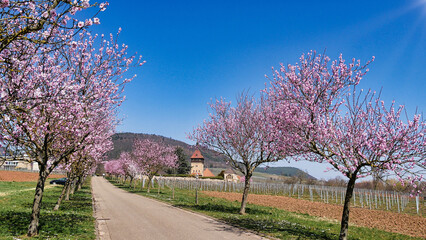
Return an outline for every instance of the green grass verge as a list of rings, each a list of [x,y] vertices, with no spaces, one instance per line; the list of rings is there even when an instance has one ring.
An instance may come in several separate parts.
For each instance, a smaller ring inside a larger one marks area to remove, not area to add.
[[[304,214],[290,212],[276,208],[260,206],[252,204],[248,204],[246,209],[247,215],[238,215],[240,203],[236,201],[232,202],[224,199],[210,197],[199,193],[199,204],[195,205],[195,192],[186,190],[175,190],[175,196],[172,200],[172,193],[171,189],[162,189],[158,195],[158,189],[151,189],[151,193],[147,193],[146,189],[130,188],[126,185],[120,184],[114,180],[110,180],[115,186],[131,192],[163,201],[178,207],[202,213],[228,223],[273,237],[281,239],[338,239],[338,234],[340,230],[340,222],[322,219]],[[387,239],[391,240],[422,239],[399,234],[382,231],[382,230],[350,226],[349,229],[349,239],[364,239],[368,240]]]
[[[40,215],[40,226],[39,235],[30,239],[95,239],[95,222],[93,216],[91,191],[89,182],[87,182],[80,191],[71,196],[69,201],[64,201],[61,206],[59,211],[52,211],[63,186],[56,186],[45,189],[42,203],[42,207]],[[26,234],[30,221],[31,209],[34,196],[34,191],[18,191],[37,186],[35,182],[0,182],[0,192],[8,192],[6,196],[0,196],[0,239],[27,239]]]
[[[35,182],[0,182],[0,196],[3,194],[8,194],[12,192],[24,190],[28,189],[35,188],[36,184]]]

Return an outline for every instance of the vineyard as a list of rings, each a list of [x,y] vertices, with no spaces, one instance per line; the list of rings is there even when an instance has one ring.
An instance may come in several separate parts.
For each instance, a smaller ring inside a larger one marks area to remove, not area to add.
[[[378,229],[390,232],[399,233],[415,237],[419,237],[426,238],[426,230],[424,227],[426,224],[426,218],[420,216],[416,216],[394,212],[368,209],[355,207],[351,209],[350,225],[357,226],[367,227],[371,229]],[[285,196],[263,195],[251,194],[248,199],[248,203],[281,209],[291,212],[306,214],[330,221],[341,222],[342,206],[333,204],[329,204],[321,202],[312,202],[308,200],[293,198]],[[236,201],[241,202],[241,193],[223,192],[202,192],[210,197],[221,198],[234,202]]]
[[[331,204],[343,205],[346,189],[341,187],[334,187],[314,185],[298,184],[272,183],[265,183],[251,182],[250,194],[286,196],[294,198],[308,200],[314,202],[321,202]],[[411,197],[409,194],[392,191],[383,191],[363,189],[355,189],[352,203],[352,207],[357,207],[378,210],[384,210],[401,213],[416,214],[424,216],[425,204],[424,198],[416,197]],[[244,183],[239,183],[216,180],[202,179],[163,177],[156,177],[152,183],[160,184],[160,188],[173,188],[189,190],[224,192],[229,192],[242,193],[244,187]],[[144,179],[135,184],[145,188],[145,181]]]

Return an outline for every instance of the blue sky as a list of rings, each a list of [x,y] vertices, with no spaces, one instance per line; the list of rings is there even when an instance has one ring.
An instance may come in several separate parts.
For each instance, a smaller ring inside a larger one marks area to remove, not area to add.
[[[382,98],[387,102],[395,100],[397,104],[405,104],[411,116],[416,109],[423,113],[426,109],[426,1],[362,1],[177,1],[124,1],[111,0],[108,9],[100,14],[101,24],[92,28],[93,33],[114,33],[122,26],[120,41],[129,45],[129,53],[142,54],[147,63],[142,67],[131,71],[139,76],[128,85],[125,93],[127,98],[121,109],[122,123],[117,130],[123,132],[136,132],[162,135],[194,144],[186,138],[186,134],[208,117],[208,103],[210,99],[222,96],[229,100],[234,100],[237,94],[245,90],[256,93],[263,89],[267,81],[264,75],[271,75],[271,67],[276,67],[281,63],[296,63],[300,55],[311,50],[316,50],[321,53],[325,50],[332,59],[336,59],[341,52],[346,60],[357,58],[364,62],[375,56],[375,60],[370,66],[370,71],[361,82],[361,88],[382,89]],[[318,178],[328,178],[337,174],[323,174],[324,167],[302,162],[290,165],[305,169]]]

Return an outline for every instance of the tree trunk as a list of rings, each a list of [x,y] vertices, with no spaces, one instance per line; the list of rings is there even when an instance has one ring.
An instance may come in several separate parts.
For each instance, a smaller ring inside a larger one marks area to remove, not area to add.
[[[65,200],[68,201],[69,200],[70,192],[72,185],[71,186],[72,182],[71,179],[69,185],[71,185],[67,188],[66,192],[66,195]]]
[[[70,186],[70,183],[68,178],[63,188],[56,204],[54,208],[53,209],[54,211],[58,210],[63,199],[67,191],[67,190]]]
[[[28,229],[27,236],[31,237],[37,235],[38,233],[39,218],[42,200],[44,189],[45,182],[49,173],[45,166],[41,165],[40,166],[39,177],[35,191],[35,194],[33,204],[31,217],[31,221]]]
[[[77,191],[81,190],[83,183],[84,182],[80,182],[77,186],[76,191]]]
[[[70,187],[70,194],[73,195],[76,187],[76,181],[74,178],[73,180]]]
[[[245,184],[242,198],[241,207],[239,213],[239,214],[244,215],[245,213],[245,211],[247,200],[248,195],[250,187],[250,182],[251,174],[247,174],[245,177]]]
[[[83,181],[82,179],[84,178],[80,177],[77,177],[77,180],[75,185],[74,192],[78,191],[82,188],[81,187]]]
[[[339,240],[347,240],[348,234],[349,219],[350,207],[350,202],[352,197],[356,179],[357,179],[356,175],[356,171],[351,177],[348,182],[346,191],[344,207],[343,206],[343,211],[341,223],[341,229],[339,237]]]
[[[153,175],[149,175],[148,178],[148,179],[147,193],[150,193],[151,182],[153,177]]]
[[[83,183],[85,180],[86,179],[81,178],[80,177],[77,185],[76,190],[77,191],[81,190]]]
[[[133,179],[134,178],[130,176],[129,179],[130,177],[129,188],[131,188],[132,187]]]

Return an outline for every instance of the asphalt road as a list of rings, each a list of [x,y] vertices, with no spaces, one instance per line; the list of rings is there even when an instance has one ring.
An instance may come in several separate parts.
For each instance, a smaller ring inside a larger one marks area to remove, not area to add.
[[[97,220],[98,234],[100,240],[109,239],[115,240],[122,239],[130,239],[134,240],[139,239],[166,239],[181,240],[201,239],[206,240],[210,239],[214,240],[223,239],[243,239],[247,240],[256,239],[266,239],[256,235],[214,220],[205,216],[180,209],[161,202],[138,195],[127,192],[114,186],[101,177],[92,177],[92,188],[95,206],[95,216]]]

